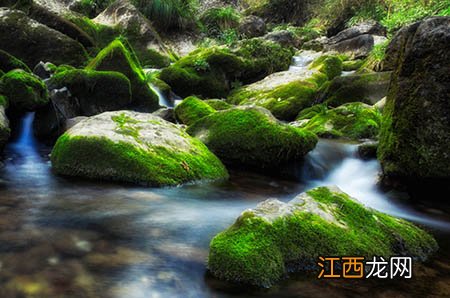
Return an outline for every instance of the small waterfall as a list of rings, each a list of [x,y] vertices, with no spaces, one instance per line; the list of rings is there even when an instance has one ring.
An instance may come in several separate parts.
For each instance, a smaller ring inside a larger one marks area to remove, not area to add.
[[[156,93],[159,99],[159,103],[161,106],[165,106],[170,108],[174,107],[174,105],[172,101],[166,97],[163,93],[159,88],[152,84],[150,84],[151,89]]]
[[[293,59],[292,64],[289,69],[291,71],[300,71],[304,69],[305,68],[317,58],[323,54],[321,52],[309,51],[303,51],[298,55],[294,56]]]
[[[22,149],[19,151],[25,154],[28,151],[35,151],[35,145],[36,145],[33,133],[33,123],[35,115],[35,113],[33,112],[28,112],[24,117],[21,123],[20,128],[20,132],[16,141],[11,144],[12,147],[19,149]]]

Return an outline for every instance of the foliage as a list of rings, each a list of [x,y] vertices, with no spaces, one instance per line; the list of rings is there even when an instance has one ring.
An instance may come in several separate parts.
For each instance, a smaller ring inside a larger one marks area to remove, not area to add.
[[[236,28],[239,24],[240,16],[236,9],[231,6],[226,6],[224,7],[217,7],[209,9],[201,16],[200,20],[206,31],[209,36],[220,36],[224,32],[230,29]]]
[[[386,41],[380,44],[375,45],[371,51],[362,67],[365,68],[376,71],[380,71],[382,68],[382,64],[385,58],[385,55],[386,49],[389,44],[390,40],[386,40]]]
[[[194,25],[195,24],[194,20],[196,19],[196,13],[198,9],[198,0],[133,0],[133,2],[136,6],[160,31],[182,30]]]

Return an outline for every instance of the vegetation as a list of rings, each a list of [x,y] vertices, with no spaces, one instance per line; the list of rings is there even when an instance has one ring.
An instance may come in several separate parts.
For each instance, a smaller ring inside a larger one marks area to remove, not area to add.
[[[192,96],[183,100],[180,104],[175,107],[175,114],[178,120],[187,125],[191,125],[200,119],[209,115],[216,112],[212,107],[198,98],[193,96]]]
[[[200,20],[205,30],[209,36],[219,37],[226,32],[231,29],[235,29],[239,25],[240,15],[234,7],[230,6],[223,7],[212,8],[208,10],[201,16]]]

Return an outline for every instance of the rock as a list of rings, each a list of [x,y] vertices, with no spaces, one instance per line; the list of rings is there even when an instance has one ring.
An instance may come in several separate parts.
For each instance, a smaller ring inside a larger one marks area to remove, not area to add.
[[[383,98],[374,104],[373,107],[379,109],[381,111],[383,111],[386,103],[386,97]]]
[[[260,106],[270,110],[275,117],[281,120],[290,121],[294,120],[300,111],[312,105],[315,100],[316,93],[321,86],[328,81],[328,79],[340,74],[342,69],[342,62],[337,56],[320,56],[311,63],[309,67],[303,67],[299,69],[293,68],[287,71],[273,74],[260,81],[238,89],[231,93],[227,100],[227,102],[237,105],[247,105],[252,104]],[[313,54],[313,57],[317,56],[321,54]]]
[[[233,107],[234,106],[230,104],[223,100],[217,99],[211,99],[202,101],[206,103],[214,109],[218,111],[219,110],[225,110]]]
[[[327,38],[323,36],[324,37],[319,37],[315,39],[306,42],[300,47],[304,50],[309,50],[319,52],[323,51],[326,43],[327,43],[328,39]]]
[[[77,124],[59,138],[51,154],[52,165],[55,172],[62,175],[77,176],[87,178],[144,184],[154,186],[177,185],[183,183],[204,179],[211,180],[223,179],[228,177],[227,171],[220,161],[199,141],[188,136],[185,132],[175,125],[153,115],[127,111],[118,111],[116,112],[107,112],[87,119]]]
[[[365,61],[366,60],[360,59],[355,59],[357,60],[353,60],[343,61],[343,71],[356,71],[358,70],[364,65]]]
[[[373,21],[367,21],[359,24],[350,28],[344,30],[340,32],[336,35],[330,38],[328,41],[329,44],[335,44],[363,35],[371,35],[386,36],[387,32],[386,28],[377,22]]]
[[[154,112],[152,114],[165,120],[172,123],[176,123],[177,122],[176,120],[175,113],[173,108],[169,108],[166,107],[162,108],[161,108]]]
[[[79,116],[77,117],[71,118],[66,120],[65,123],[64,127],[64,131],[66,131],[73,127],[77,124],[89,118],[85,116]]]
[[[232,82],[239,80],[244,83],[249,83],[257,81],[274,72],[287,69],[290,65],[293,53],[288,49],[284,48],[279,44],[261,39],[256,38],[241,41],[237,49],[232,50],[222,47],[199,48],[188,55],[182,58],[170,66],[162,70],[160,78],[171,86],[173,91],[179,96],[186,97],[193,95],[201,96],[207,98],[221,98],[226,97],[231,88]]]
[[[0,50],[0,71],[2,71],[5,73],[15,69],[20,69],[24,70],[28,72],[32,72],[31,71],[26,64],[25,64],[20,60],[6,52],[2,50]]]
[[[345,104],[333,109],[328,109],[324,106],[316,106],[302,111],[296,121],[301,121],[299,127],[312,132],[316,134],[320,137],[329,138],[344,138],[357,140],[370,138],[377,138],[381,124],[381,114],[378,109],[372,108],[371,106],[357,102]]]
[[[200,119],[209,115],[217,111],[211,107],[211,106],[204,102],[200,99],[194,96],[192,96],[185,99],[179,104],[175,108],[175,114],[177,119],[183,124],[190,125],[194,123]]]
[[[417,191],[417,195],[423,195],[430,186],[425,186],[436,184],[436,188],[448,189],[450,174],[450,136],[449,132],[450,122],[450,107],[449,103],[450,85],[450,74],[448,70],[450,66],[450,17],[432,17],[401,30],[394,39],[394,44],[401,48],[389,51],[399,53],[392,79],[383,113],[383,125],[381,130],[378,154],[385,178],[399,181],[410,186],[413,193]],[[396,42],[401,38],[404,42]]]
[[[48,79],[52,76],[53,72],[49,66],[49,64],[41,61],[34,67],[33,72],[35,75],[44,80],[47,79]]]
[[[211,241],[208,262],[208,267],[211,273],[218,278],[241,284],[263,287],[269,287],[291,272],[304,272],[317,271],[317,263],[319,256],[364,256],[367,260],[375,256],[410,256],[416,260],[424,261],[439,248],[432,236],[410,223],[368,208],[336,187],[320,187],[301,194],[286,204],[273,198],[260,203],[256,208],[244,211],[231,227],[215,236]]]
[[[263,36],[266,32],[266,26],[265,21],[261,18],[257,16],[251,15],[242,18],[239,25],[239,33],[246,38],[250,38]]]
[[[117,0],[119,1],[114,1],[101,13],[97,17],[93,19],[93,22],[97,24],[118,28],[121,33],[125,35],[135,50],[141,61],[144,65],[148,65],[152,64],[152,55],[153,51],[148,51],[149,48],[164,53],[166,52],[166,47],[162,42],[160,37],[153,27],[151,23],[129,0]]]
[[[377,72],[375,73],[359,74],[337,77],[331,81],[329,86],[321,97],[321,101],[325,102],[330,106],[336,107],[348,102],[361,102],[369,104],[373,104],[377,102],[387,95],[390,82],[391,72]]]
[[[132,108],[140,111],[151,112],[157,110],[159,107],[159,101],[158,97],[151,89],[149,85],[146,81],[145,75],[141,67],[139,62],[133,53],[131,49],[127,48],[121,40],[117,39],[105,48],[90,62],[86,68],[87,70],[108,71],[116,71],[121,73],[128,77],[131,83],[132,99]]]
[[[77,99],[72,96],[68,89],[66,87],[59,89],[50,90],[50,104],[36,111],[35,118],[33,125],[34,133],[37,138],[43,140],[49,140],[51,141],[55,139],[65,131],[64,123],[68,119],[76,117],[81,114],[79,105]]]
[[[121,110],[131,103],[131,89],[129,79],[121,73],[112,71],[103,71],[77,70],[70,70],[55,74],[52,78],[48,80],[47,84],[50,90],[58,90],[66,87],[72,96],[76,98],[79,112],[78,116],[92,116],[107,111]]]
[[[6,116],[5,112],[5,108],[2,104],[1,95],[0,97],[0,153],[1,153],[9,138],[10,134],[10,130],[8,118]]]
[[[283,46],[286,47],[296,47],[298,46],[293,33],[287,30],[282,30],[278,31],[270,32],[263,37],[264,39],[278,43]]]
[[[278,122],[267,109],[251,106],[242,106],[213,113],[198,120],[187,129],[188,133],[204,142],[221,160],[228,164],[239,167],[253,168],[259,170],[266,170],[279,171],[281,165],[300,159],[316,146],[317,140],[314,134]]]
[[[358,153],[359,157],[366,160],[371,159],[376,159],[377,155],[378,142],[376,141],[367,141],[359,145],[358,146]]]
[[[4,50],[25,62],[28,66],[33,67],[41,61],[49,61],[56,64],[70,64],[76,66],[81,65],[87,61],[87,55],[85,50],[81,44],[67,36],[40,23],[26,16],[23,12],[0,7],[0,41],[1,49]]]
[[[0,79],[0,94],[4,95],[10,108],[17,111],[33,111],[46,105],[49,101],[49,97],[47,88],[44,82],[38,77],[23,70],[16,69],[9,72]]]

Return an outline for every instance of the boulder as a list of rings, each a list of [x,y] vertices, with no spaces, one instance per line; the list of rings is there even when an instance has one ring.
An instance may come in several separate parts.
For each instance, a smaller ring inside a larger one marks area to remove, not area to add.
[[[166,186],[201,180],[209,180],[226,179],[228,175],[227,171],[219,159],[206,148],[199,140],[192,138],[176,125],[153,115],[129,111],[119,111],[115,112],[108,112],[91,117],[78,123],[58,139],[51,155],[52,166],[55,172],[62,175],[75,176],[86,178],[143,184],[151,186]]]
[[[129,79],[121,73],[112,71],[101,71],[83,70],[75,69],[57,73],[48,80],[47,85],[50,90],[57,90],[66,87],[72,96],[76,98],[77,104],[79,107],[80,116],[92,116],[107,111],[121,110],[131,103],[131,89]]]
[[[164,53],[166,52],[166,48],[159,35],[150,22],[129,0],[116,0],[110,5],[93,20],[94,23],[116,28],[127,38],[133,47],[142,63],[145,65],[152,65],[152,54],[155,52],[147,50],[152,49]]]
[[[187,130],[189,134],[199,139],[224,162],[233,166],[265,171],[266,170],[279,171],[281,166],[290,162],[300,159],[316,146],[317,140],[315,135],[304,130],[291,127],[279,122],[265,109],[253,106],[243,106],[215,112],[194,122]]]
[[[376,159],[377,154],[378,142],[376,141],[367,141],[359,145],[358,146],[358,156],[363,159],[365,160],[372,159]]]
[[[192,96],[185,99],[179,104],[175,108],[175,114],[177,119],[183,124],[190,125],[194,123],[200,119],[209,115],[217,111],[209,105],[198,98],[194,96]]]
[[[218,99],[209,99],[203,101],[208,104],[210,106],[215,110],[225,110],[233,107],[234,106],[228,103],[224,100]]]
[[[399,54],[394,64],[395,67],[383,112],[383,123],[380,136],[380,144],[378,150],[378,155],[386,180],[397,180],[409,185],[423,195],[429,188],[422,184],[444,182],[440,185],[448,189],[450,174],[450,136],[449,132],[450,122],[450,107],[449,103],[450,83],[450,17],[432,17],[401,30],[394,39],[394,44],[401,48],[388,50]]]
[[[291,68],[290,70],[273,74],[258,82],[237,89],[231,93],[227,100],[227,102],[237,105],[257,105],[270,110],[275,117],[281,120],[290,121],[294,120],[300,111],[310,106],[314,103],[317,91],[324,84],[330,79],[341,73],[342,67],[342,62],[338,57],[325,55],[314,60],[309,66],[300,68]]]
[[[324,106],[316,106],[301,112],[297,120],[293,125],[315,133],[320,137],[329,138],[344,138],[356,140],[363,139],[372,139],[377,137],[381,124],[381,114],[378,109],[362,103],[356,102],[345,104],[333,109],[328,109]]]
[[[32,72],[31,71],[26,64],[25,64],[20,60],[6,52],[2,50],[0,50],[0,71],[2,71],[5,73],[15,69],[20,69],[24,70],[28,72]]]
[[[253,15],[249,15],[241,19],[239,26],[239,33],[246,38],[250,38],[263,36],[266,32],[266,26],[265,21],[261,18]]]
[[[175,115],[174,109],[172,108],[163,107],[152,113],[152,114],[165,120],[172,123],[177,123],[177,121]]]
[[[0,95],[0,153],[1,153],[9,138],[10,134],[10,130],[8,118],[6,117],[4,104],[3,106],[2,104],[2,100]]]
[[[286,47],[296,47],[298,46],[297,41],[293,33],[287,30],[280,30],[278,31],[274,31],[267,34],[263,37],[264,39],[278,43],[283,46]]]
[[[208,262],[209,271],[218,278],[237,283],[268,288],[291,272],[313,272],[317,274],[317,262],[319,257],[334,256],[361,256],[367,259],[380,256],[387,258],[391,256],[410,256],[417,261],[426,261],[438,248],[437,242],[431,235],[405,220],[399,219],[366,207],[361,203],[335,187],[319,187],[301,194],[287,203],[272,198],[259,204],[255,208],[244,211],[232,226],[215,236],[211,241]]]
[[[7,105],[12,109],[16,111],[33,111],[46,105],[49,101],[49,97],[47,88],[44,82],[38,77],[23,70],[17,69],[9,72],[2,76],[0,80],[0,94],[4,95],[7,101]]]
[[[0,8],[0,45],[1,49],[15,56],[25,62],[29,67],[33,67],[41,61],[49,61],[56,64],[69,64],[77,66],[84,64],[88,58],[85,50],[81,44],[71,38],[36,21],[28,17],[21,11],[4,8]]]
[[[335,44],[363,35],[369,35],[386,36],[387,33],[387,29],[377,22],[373,21],[366,21],[357,25],[339,32],[338,34],[332,37],[327,42],[331,44]]]
[[[328,106],[336,107],[348,102],[361,102],[369,104],[374,104],[387,95],[390,82],[391,72],[374,72],[376,73],[359,74],[337,77],[332,80],[324,93],[320,97],[322,102],[326,102]]]
[[[137,58],[131,48],[126,46],[121,40],[117,39],[105,48],[90,62],[86,68],[87,70],[108,71],[114,71],[122,73],[130,80],[132,95],[132,108],[139,111],[150,112],[157,110],[159,107],[159,101],[158,97],[151,89],[147,81],[144,73]]]

